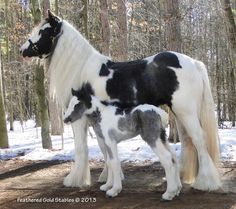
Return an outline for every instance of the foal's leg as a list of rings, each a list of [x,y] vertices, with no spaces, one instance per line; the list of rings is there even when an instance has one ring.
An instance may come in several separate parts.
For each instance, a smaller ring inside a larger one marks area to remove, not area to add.
[[[88,156],[87,135],[87,121],[86,117],[84,117],[72,123],[72,128],[74,133],[75,153],[75,162],[70,172],[66,177],[64,180],[64,185],[67,187],[84,187],[90,185],[91,180],[90,179],[90,172],[88,160]]]
[[[112,173],[110,158],[107,152],[106,153],[106,160],[107,158],[105,165],[106,163],[107,169],[107,178],[106,183],[100,186],[100,190],[102,191],[106,191],[110,189],[111,187],[112,189],[113,181],[113,171]]]
[[[158,156],[161,163],[164,168],[166,176],[167,182],[167,188],[166,192],[162,195],[162,198],[165,200],[172,200],[175,196],[179,194],[180,191],[182,186],[180,182],[179,175],[177,168],[176,162],[173,155],[172,154],[163,143],[160,138],[158,138],[155,143],[155,146],[151,146],[151,147],[157,156]]]
[[[101,150],[103,154],[105,162],[103,170],[99,177],[98,182],[102,183],[107,181],[108,175],[108,171],[107,156],[105,143],[103,138],[102,140],[96,133],[97,137],[98,143]],[[120,169],[120,175],[122,180],[124,179],[124,175],[122,169]]]
[[[178,187],[178,189],[177,196],[181,190],[182,186],[182,184],[180,178],[179,166],[178,159],[177,159],[175,151],[171,148],[168,142],[167,142],[165,143],[164,144],[164,145],[168,151],[172,154],[172,161],[174,165],[175,171],[175,180]]]
[[[104,157],[104,161],[105,161],[104,167],[102,171],[102,172],[99,177],[98,182],[101,182],[102,183],[107,181],[108,173],[107,159],[107,155],[105,147],[104,139],[100,138],[97,133],[96,135],[98,143],[99,146],[101,150]]]
[[[112,188],[107,191],[106,194],[106,195],[110,197],[114,197],[118,195],[121,192],[122,188],[121,174],[122,172],[120,162],[118,157],[117,146],[116,142],[114,141],[109,141],[108,146],[110,147],[111,151],[110,156],[109,154],[110,162],[110,166],[112,173],[113,180],[113,184]]]
[[[122,189],[121,175],[121,168],[120,163],[118,157],[117,149],[117,145],[115,141],[113,141],[109,138],[107,138],[105,143],[107,155],[108,173],[108,179],[106,183],[99,188],[103,191],[106,191],[106,195],[110,197],[114,197],[118,195]]]
[[[181,121],[185,127],[188,133],[192,139],[192,141],[196,148],[197,149],[199,166],[198,174],[195,182],[193,185],[194,188],[206,191],[210,191],[220,189],[221,185],[219,174],[207,150],[207,148],[205,140],[204,133],[200,125],[197,115],[192,114],[192,115],[187,114],[181,117]]]

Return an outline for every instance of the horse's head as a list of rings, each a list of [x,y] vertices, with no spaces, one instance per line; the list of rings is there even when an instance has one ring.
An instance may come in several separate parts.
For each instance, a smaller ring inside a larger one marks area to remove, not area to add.
[[[48,56],[53,50],[55,46],[57,38],[60,36],[62,23],[61,19],[53,14],[49,9],[48,11],[48,17],[38,26],[34,29],[31,35],[27,41],[21,46],[20,51],[23,57],[35,57],[44,58]]]

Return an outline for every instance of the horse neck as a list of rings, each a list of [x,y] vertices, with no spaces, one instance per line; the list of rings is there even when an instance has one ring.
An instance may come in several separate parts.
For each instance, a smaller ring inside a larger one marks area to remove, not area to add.
[[[65,21],[63,21],[62,28],[62,34],[57,43],[57,45],[51,58],[49,67],[50,75],[50,93],[63,107],[68,104],[68,102],[71,97],[71,87],[77,89],[82,86],[84,79],[82,75],[84,70],[86,72],[86,66],[88,62],[92,62],[96,59],[101,59],[102,55],[98,53],[80,33],[74,28]]]

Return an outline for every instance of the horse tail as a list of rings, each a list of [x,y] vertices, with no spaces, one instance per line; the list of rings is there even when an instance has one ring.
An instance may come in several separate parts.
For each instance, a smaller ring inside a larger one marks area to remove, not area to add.
[[[214,110],[214,108],[215,110],[213,97],[211,91],[210,84],[206,67],[205,66],[202,62],[198,61],[196,61],[196,65],[202,76],[203,82],[203,93],[202,102],[200,108],[200,122],[205,135],[208,152],[214,163],[216,166],[219,162],[219,157],[220,153],[219,146],[219,138],[218,134],[217,121]]]

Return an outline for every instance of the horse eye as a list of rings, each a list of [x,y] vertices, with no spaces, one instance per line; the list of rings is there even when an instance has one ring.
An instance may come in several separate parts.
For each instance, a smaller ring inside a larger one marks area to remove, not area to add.
[[[41,35],[43,31],[44,30],[39,30],[39,35]]]

